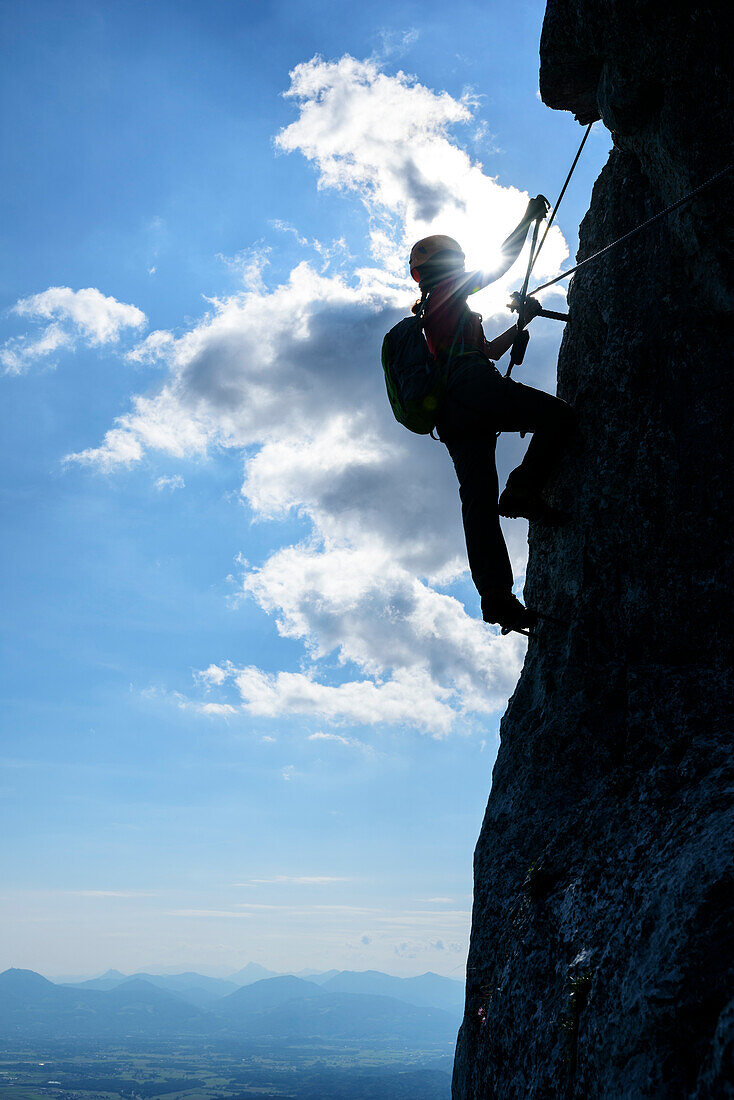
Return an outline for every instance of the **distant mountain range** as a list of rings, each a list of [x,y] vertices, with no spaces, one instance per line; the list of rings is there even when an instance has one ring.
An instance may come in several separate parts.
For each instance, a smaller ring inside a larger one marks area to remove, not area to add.
[[[464,983],[429,972],[416,977],[402,978],[374,970],[362,971],[346,971],[330,970],[326,972],[304,970],[295,975],[279,975],[251,962],[244,968],[226,979],[214,978],[191,972],[169,975],[156,975],[145,972],[125,975],[115,970],[109,970],[100,977],[77,983],[64,983],[68,988],[83,989],[110,990],[133,979],[141,980],[173,993],[186,1001],[199,1007],[210,1006],[238,990],[274,978],[300,979],[306,984],[318,986],[331,993],[349,993],[388,996],[419,1007],[432,1007],[451,1012],[463,1012]]]
[[[464,983],[429,972],[416,977],[406,978],[395,977],[377,970],[333,972],[332,976],[322,983],[322,988],[333,993],[348,993],[371,994],[391,997],[419,1007],[432,1007],[462,1014],[464,1002]]]
[[[100,977],[77,983],[65,983],[66,988],[109,991],[133,980],[146,982],[155,987],[174,993],[188,1003],[201,1007],[208,1005],[237,990],[240,986],[236,981],[213,978],[192,972],[163,976],[140,972],[127,976],[118,971],[110,970]]]
[[[134,1037],[156,1038],[192,1035],[215,1037],[262,1038],[374,1041],[454,1040],[463,1008],[463,983],[429,973],[413,978],[398,978],[378,971],[313,973],[309,980],[295,975],[278,975],[241,983],[242,976],[251,977],[259,968],[253,963],[227,981],[190,972],[163,976],[144,973],[127,976],[112,970],[96,979],[68,985],[57,985],[31,970],[10,969],[0,975],[0,1039],[68,1039],[122,1040]]]
[[[260,980],[278,976],[278,972],[272,971],[256,963],[250,962],[243,968],[230,976],[228,980],[238,986],[248,985]],[[303,974],[298,976],[306,977],[309,975]]]

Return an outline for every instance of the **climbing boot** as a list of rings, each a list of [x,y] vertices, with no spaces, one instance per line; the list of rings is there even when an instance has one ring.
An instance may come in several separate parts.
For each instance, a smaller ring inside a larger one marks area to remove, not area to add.
[[[532,522],[552,526],[562,526],[570,520],[570,514],[564,510],[554,508],[546,503],[536,489],[524,484],[517,479],[513,479],[511,474],[506,487],[500,496],[498,505],[499,515],[508,518],[524,518]]]
[[[500,589],[491,589],[481,596],[481,606],[483,621],[490,623],[498,623],[503,634],[515,631],[528,635],[529,631],[538,621],[537,613],[527,608],[514,596],[510,590]]]

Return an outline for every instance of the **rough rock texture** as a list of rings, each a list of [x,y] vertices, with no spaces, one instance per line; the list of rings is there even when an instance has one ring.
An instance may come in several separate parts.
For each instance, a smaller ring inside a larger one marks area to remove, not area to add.
[[[475,857],[475,896],[466,1008],[455,1064],[453,1098],[661,1098],[734,1096],[732,968],[732,775],[730,769],[732,570],[732,390],[732,175],[678,213],[579,273],[570,288],[570,313],[559,360],[559,394],[576,406],[582,426],[578,442],[553,481],[551,499],[574,513],[573,523],[557,532],[532,530],[526,598],[533,605],[568,620],[568,627],[546,624],[531,644],[520,681],[504,719],[488,807]],[[585,121],[601,116],[616,144],[595,186],[581,232],[580,259],[611,241],[732,162],[731,30],[723,6],[656,5],[645,0],[549,0],[541,46],[541,93],[548,106],[572,111]]]

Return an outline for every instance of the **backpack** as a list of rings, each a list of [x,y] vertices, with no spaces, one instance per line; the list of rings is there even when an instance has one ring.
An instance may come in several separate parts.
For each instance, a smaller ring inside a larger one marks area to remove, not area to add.
[[[410,430],[418,434],[430,434],[434,430],[446,387],[447,373],[447,364],[442,366],[430,353],[423,332],[422,322],[419,317],[413,316],[402,320],[388,332],[383,341],[382,350],[382,361],[388,397],[396,420]]]

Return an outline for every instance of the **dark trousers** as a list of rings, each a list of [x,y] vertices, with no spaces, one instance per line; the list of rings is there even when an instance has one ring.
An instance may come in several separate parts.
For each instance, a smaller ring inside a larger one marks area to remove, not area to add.
[[[498,478],[495,459],[496,432],[532,432],[532,437],[522,464],[510,475],[513,481],[539,491],[565,451],[577,421],[571,407],[561,399],[502,376],[494,366],[480,356],[458,360],[452,369],[437,428],[440,439],[449,450],[458,478],[469,565],[474,583],[481,596],[492,588],[511,588],[513,583],[512,569],[499,521],[498,506]]]

